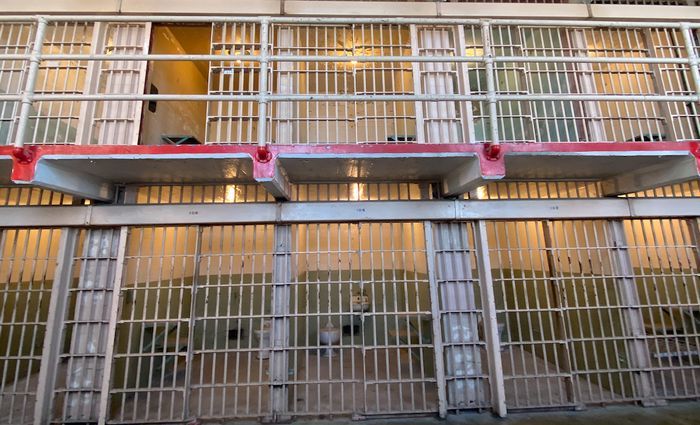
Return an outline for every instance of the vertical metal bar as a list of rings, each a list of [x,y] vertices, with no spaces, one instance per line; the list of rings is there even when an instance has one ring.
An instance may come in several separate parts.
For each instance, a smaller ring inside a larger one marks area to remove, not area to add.
[[[33,103],[33,99],[41,58],[44,37],[48,22],[45,17],[37,17],[37,27],[33,47],[30,54],[27,78],[22,96],[20,113],[14,142],[14,146],[18,148],[22,148],[31,110]]]
[[[600,105],[595,101],[583,101],[584,128],[585,133],[588,137],[588,141],[606,141],[605,129],[601,118],[603,114],[600,109]],[[575,65],[578,77],[578,84],[579,89],[582,94],[596,94],[596,87],[592,64],[588,63],[579,63]],[[588,47],[584,30],[572,30],[572,43],[576,56],[587,57]]]
[[[474,223],[474,232],[477,266],[479,277],[485,338],[489,372],[489,379],[491,394],[491,405],[494,413],[503,419],[507,414],[505,399],[505,393],[502,362],[500,348],[500,338],[498,330],[498,326],[492,275],[487,231],[486,224],[482,219]]]
[[[554,248],[552,238],[552,223],[546,220],[542,225],[544,242],[546,251],[546,259],[549,271],[549,283],[553,306],[556,318],[553,324],[554,330],[554,336],[557,342],[558,348],[558,364],[566,375],[564,378],[567,401],[574,402],[574,389],[571,363],[570,358],[569,339],[567,332],[566,320],[564,314],[564,308],[566,307],[565,294],[560,286],[556,259],[553,252]]]
[[[62,344],[63,324],[68,303],[68,296],[73,274],[73,259],[80,230],[73,228],[62,228],[59,250],[56,260],[57,264],[52,288],[41,360],[38,380],[34,419],[34,425],[40,425],[48,423],[51,418],[51,408],[57,368],[59,363]]]
[[[695,217],[687,220],[687,222],[690,232],[690,240],[694,247],[695,264],[697,269],[700,269],[700,218]]]
[[[460,116],[461,120],[462,137],[462,141],[466,143],[476,143],[472,105],[471,101],[460,102],[461,110]],[[458,94],[471,94],[471,89],[469,79],[469,67],[474,65],[464,62],[462,62],[457,65]],[[462,58],[466,53],[466,41],[463,25],[458,25],[454,34],[455,40],[456,55]]]
[[[276,144],[289,144],[293,143],[297,125],[295,119],[296,115],[295,111],[296,107],[296,102],[279,102],[277,106],[278,113],[276,118],[278,119]],[[297,65],[295,62],[280,62],[277,64],[278,72],[278,93],[283,94],[293,94],[297,92],[295,85],[294,70]],[[277,29],[278,36],[277,47],[279,55],[289,55],[294,54],[293,48],[294,44],[293,36],[294,34],[291,26]]]
[[[698,66],[698,56],[695,47],[693,32],[693,28],[690,28],[689,24],[684,22],[680,24],[681,31],[683,36],[686,51],[696,95],[700,97],[700,70]]]
[[[670,102],[663,102],[658,105],[661,111],[664,121],[663,126],[664,136],[664,140],[671,141],[676,141],[676,139],[673,124],[673,118],[670,106]],[[653,86],[655,91],[658,95],[665,95],[663,76],[660,64],[648,64],[652,73],[651,77]],[[651,58],[657,58],[656,50],[653,41],[652,32],[650,28],[643,28],[643,39],[645,47],[647,51],[647,56]]]
[[[457,409],[478,407],[478,401],[482,400],[478,377],[481,373],[481,358],[477,348],[478,338],[477,308],[475,294],[475,281],[473,277],[469,243],[467,236],[468,229],[464,223],[434,223],[435,250],[436,256],[436,273],[444,320],[445,334],[445,369],[447,384],[447,398],[450,406]]]
[[[105,425],[108,413],[110,394],[110,388],[112,380],[112,370],[114,363],[113,359],[117,322],[120,316],[122,296],[121,288],[124,269],[125,257],[129,228],[125,226],[120,228],[118,249],[114,275],[114,283],[109,315],[109,319],[107,335],[107,345],[105,353],[105,362],[100,395],[98,425]]]
[[[491,44],[491,27],[489,21],[483,21],[481,25],[482,32],[483,50],[486,78],[488,110],[490,126],[490,143],[497,146],[500,142],[499,136],[497,103],[496,96],[495,73],[495,69]]]
[[[446,388],[446,384],[444,368],[444,357],[442,335],[440,304],[437,277],[435,266],[435,251],[433,229],[431,221],[424,221],[424,232],[426,252],[427,270],[429,285],[429,289],[431,308],[432,329],[436,380],[438,399],[438,410],[440,418],[445,418],[447,413]]]
[[[259,87],[259,99],[258,112],[259,116],[258,129],[258,147],[265,147],[267,143],[267,117],[268,95],[269,94],[268,85],[269,53],[269,17],[261,17],[260,34],[260,64]]]
[[[131,129],[131,134],[129,134],[126,144],[139,145],[139,135],[141,127],[142,113],[144,102],[135,102],[133,116],[134,123]],[[147,22],[143,24],[143,33],[141,38],[137,38],[133,45],[134,50],[141,50],[143,55],[149,55],[150,49],[152,23]],[[146,88],[148,61],[144,60],[137,63],[137,81],[134,90],[137,93],[144,93]]]
[[[90,144],[90,139],[92,132],[96,102],[92,101],[85,101],[80,103],[80,108],[76,141],[76,145],[85,145]],[[101,61],[88,61],[83,89],[83,94],[94,94],[98,93],[99,89],[100,74],[102,63]],[[93,31],[90,49],[90,54],[103,54],[107,30],[107,24],[102,22],[96,22],[93,27]]]
[[[415,109],[415,121],[416,143],[425,143],[425,128],[423,114],[423,103],[417,100],[414,107]],[[413,90],[415,95],[419,95],[422,94],[422,90],[420,64],[417,62],[411,62],[412,70]],[[412,56],[420,56],[417,25],[413,24],[409,26],[410,34],[411,52]]]
[[[620,301],[626,332],[630,367],[634,370],[634,384],[636,396],[644,406],[656,404],[650,369],[651,362],[639,297],[635,280],[633,266],[631,260],[623,220],[610,220],[608,224],[610,239],[612,265],[616,282],[620,295]]]
[[[271,345],[269,371],[271,385],[270,392],[272,421],[278,422],[288,420],[288,379],[289,321],[290,299],[292,275],[291,250],[292,238],[292,225],[275,225],[275,240],[273,266],[272,310]]]
[[[192,367],[194,346],[195,330],[197,316],[196,315],[197,290],[199,285],[201,248],[202,230],[200,226],[195,226],[196,235],[194,256],[193,273],[190,301],[188,326],[186,362],[185,366],[184,399],[183,419],[190,419],[190,401],[192,373]],[[216,370],[216,365],[214,364],[214,370]]]

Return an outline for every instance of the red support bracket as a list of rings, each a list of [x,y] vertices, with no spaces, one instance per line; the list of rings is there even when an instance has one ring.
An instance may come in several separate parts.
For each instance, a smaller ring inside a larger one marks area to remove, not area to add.
[[[256,150],[254,155],[254,159],[258,162],[263,163],[267,163],[271,161],[273,157],[273,155],[271,151],[270,150],[269,145],[264,145],[266,146],[259,146]]]
[[[26,146],[22,147],[14,147],[12,150],[12,155],[19,164],[27,165],[33,162],[35,158],[35,153],[36,147],[32,146],[29,147]]]
[[[490,161],[496,161],[500,159],[501,151],[501,144],[484,143],[484,151],[486,159]]]

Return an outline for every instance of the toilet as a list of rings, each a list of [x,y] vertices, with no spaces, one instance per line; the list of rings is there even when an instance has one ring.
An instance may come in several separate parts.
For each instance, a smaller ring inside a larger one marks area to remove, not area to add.
[[[254,334],[260,348],[258,352],[256,357],[261,360],[265,360],[269,358],[270,354],[270,349],[271,323],[268,319],[262,323],[262,329],[257,329],[253,331]]]

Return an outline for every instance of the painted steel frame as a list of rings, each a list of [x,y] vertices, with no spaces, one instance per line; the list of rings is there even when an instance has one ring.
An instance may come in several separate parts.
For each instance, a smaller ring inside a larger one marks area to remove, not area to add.
[[[700,101],[700,93],[688,96],[612,95],[497,95],[495,85],[494,62],[593,63],[674,63],[689,64],[696,88],[700,87],[700,73],[691,32],[700,25],[686,22],[672,23],[582,21],[526,20],[506,20],[379,18],[239,17],[113,16],[49,17],[6,16],[1,19],[5,22],[38,22],[33,51],[27,55],[0,55],[0,59],[28,59],[30,63],[28,77],[22,94],[0,96],[0,100],[22,102],[14,143],[18,156],[30,155],[23,151],[24,137],[32,102],[44,100],[104,100],[171,100],[251,100],[259,102],[258,146],[262,150],[267,144],[267,103],[271,101],[305,100],[310,101],[359,101],[363,100],[386,101],[392,100],[421,101],[451,100],[455,101],[484,100],[488,101],[491,145],[499,145],[496,103],[501,100],[552,100],[585,101],[589,100],[646,101],[658,102],[671,101],[695,102]],[[209,60],[225,59],[227,55],[41,55],[41,48],[47,24],[51,21],[73,22],[78,20],[82,22],[165,22],[193,23],[202,22],[247,22],[260,24],[261,50],[259,56],[244,55],[236,56],[236,60],[255,61],[260,62],[260,83],[258,95],[229,95],[223,96],[201,95],[34,95],[36,77],[41,61],[46,59],[97,60]],[[428,94],[400,95],[316,95],[268,94],[268,63],[276,61],[295,61],[422,62],[477,62],[485,64],[487,95],[442,95]],[[275,23],[288,24],[368,24],[481,25],[485,53],[480,57],[446,57],[442,58],[413,56],[399,57],[379,57],[357,56],[348,57],[328,56],[269,55],[268,48],[270,25]],[[682,30],[688,59],[658,58],[637,58],[540,57],[535,59],[527,57],[495,57],[491,51],[490,28],[494,25],[561,26],[570,27],[654,28],[673,28]]]
[[[700,202],[693,198],[622,198],[599,199],[498,200],[468,201],[458,200],[408,201],[306,202],[224,204],[113,205],[63,206],[0,207],[2,226],[15,228],[153,225],[177,225],[215,223],[224,224],[345,222],[376,221],[426,221],[500,220],[575,219],[618,219],[668,217],[700,217]]]

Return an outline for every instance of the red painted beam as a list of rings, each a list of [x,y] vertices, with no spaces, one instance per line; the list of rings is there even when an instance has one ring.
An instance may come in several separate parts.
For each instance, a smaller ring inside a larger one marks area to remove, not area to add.
[[[511,154],[524,153],[533,153],[604,154],[670,152],[685,153],[695,156],[700,170],[700,140],[687,142],[602,142],[588,143],[584,142],[566,143],[502,143],[500,151],[494,161],[490,158],[487,152],[489,145],[484,143],[474,144],[419,144],[415,143],[375,144],[292,145],[272,145],[268,147],[269,153],[266,161],[255,161],[255,176],[268,177],[273,170],[274,160],[281,154],[297,154],[315,156],[347,156],[444,154],[453,153],[472,153],[479,157],[484,176],[505,175],[504,157]],[[13,154],[13,146],[0,146],[0,156],[13,156],[12,180],[31,182],[37,162],[44,156],[83,157],[98,159],[102,157],[119,156],[138,156],[180,155],[185,159],[189,157],[206,157],[213,154],[245,154],[250,156],[252,161],[260,156],[256,145],[159,145],[155,146],[135,145],[92,145],[86,146],[64,145],[31,145],[26,147],[31,154],[19,158]]]

